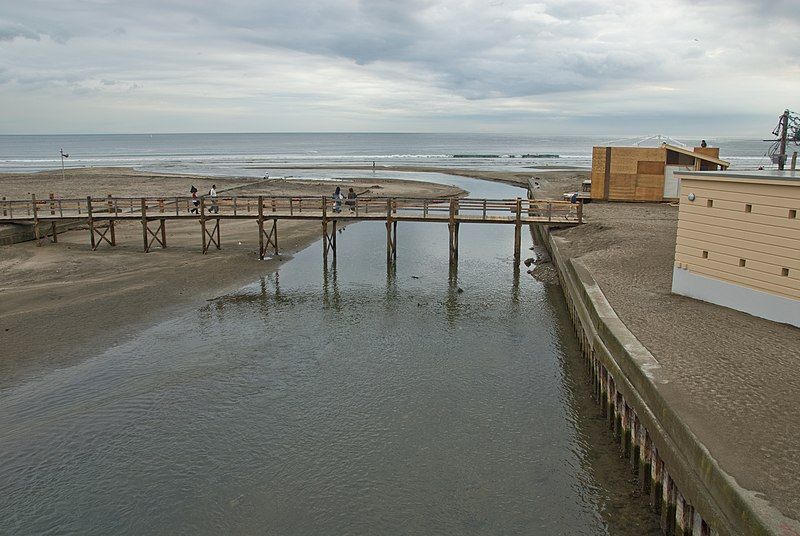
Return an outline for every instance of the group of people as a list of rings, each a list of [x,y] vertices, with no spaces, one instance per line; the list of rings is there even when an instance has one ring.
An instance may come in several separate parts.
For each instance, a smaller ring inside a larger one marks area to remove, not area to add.
[[[340,187],[337,186],[332,197],[334,201],[334,212],[341,213],[343,200],[348,207],[350,211],[354,211],[356,202],[357,195],[352,187],[347,192],[346,201]],[[209,213],[219,213],[219,207],[217,201],[218,195],[216,189],[216,185],[213,184],[207,194],[210,199]],[[190,213],[199,214],[200,200],[198,196],[198,190],[193,184],[190,188],[192,206],[189,210]]]
[[[217,201],[217,196],[216,185],[213,183],[207,195],[210,197],[211,204],[209,208],[209,213],[219,213],[219,207]],[[190,192],[192,197],[192,207],[188,212],[195,214],[199,214],[200,200],[197,194],[198,190],[193,184],[190,188]]]
[[[339,213],[341,212],[342,208],[341,209],[342,202],[345,198],[341,191],[341,187],[337,186],[334,193],[332,197],[334,201],[334,212]],[[348,207],[351,212],[356,210],[355,209],[357,195],[351,186],[348,191],[345,203]]]

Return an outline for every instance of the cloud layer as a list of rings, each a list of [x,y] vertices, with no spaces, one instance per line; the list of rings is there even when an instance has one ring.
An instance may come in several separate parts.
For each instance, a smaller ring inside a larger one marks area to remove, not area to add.
[[[667,132],[673,134],[712,133],[716,135],[755,134],[768,130],[783,107],[795,107],[800,79],[800,25],[793,2],[706,1],[700,4],[678,1],[667,2],[560,0],[533,3],[510,0],[393,0],[240,1],[203,4],[180,0],[129,2],[66,0],[58,3],[30,1],[6,6],[0,16],[0,132],[329,131],[333,130],[492,131],[543,133]]]

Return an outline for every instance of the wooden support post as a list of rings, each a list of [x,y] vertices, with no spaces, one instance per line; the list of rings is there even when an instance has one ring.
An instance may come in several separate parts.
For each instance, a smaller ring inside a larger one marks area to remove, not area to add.
[[[515,210],[516,211],[515,218],[514,252],[514,265],[518,266],[520,262],[521,252],[521,199],[518,197],[516,201]]]
[[[323,259],[325,264],[327,265],[327,261],[329,246],[329,239],[327,229],[327,221],[324,217],[322,221],[323,239]]]
[[[93,215],[93,210],[91,196],[87,196],[87,208],[88,222],[90,233],[91,250],[96,250],[98,244],[96,243],[95,236],[95,229]]]
[[[214,225],[210,231],[208,231],[205,209],[205,197],[200,197],[200,221],[202,233],[202,251],[205,255],[212,244],[218,249],[221,249],[220,228],[220,217],[214,218]],[[212,199],[212,208],[218,206]],[[214,213],[218,215],[218,207]]]
[[[334,264],[336,260],[336,220],[331,220],[331,234],[328,233],[327,202],[327,200],[324,196],[322,199],[322,208],[323,216],[322,220],[323,234],[323,259],[327,266],[328,251],[332,251]]]
[[[577,217],[578,223],[582,223],[583,213],[583,204],[584,204],[583,200],[579,200],[578,202],[577,213]]]
[[[37,247],[41,246],[40,236],[40,232],[38,214],[35,194],[31,194],[31,202],[34,221],[34,233]]]
[[[145,198],[141,198],[141,213],[143,232],[143,250],[146,254],[149,250],[148,243],[148,226],[146,212],[147,208]]]
[[[392,246],[393,254],[393,261],[397,262],[396,261],[397,255],[397,225],[398,223],[395,219],[393,222],[393,242]]]
[[[459,223],[456,219],[456,215],[459,207],[457,206],[458,200],[454,198],[450,200],[449,219],[448,225],[449,235],[449,262],[451,266],[458,263],[458,249],[459,227]]]
[[[92,249],[96,250],[99,245],[104,241],[113,246],[115,246],[115,238],[114,219],[111,217],[105,227],[100,227],[93,225],[91,229],[92,235]],[[110,238],[106,236],[110,234]],[[95,234],[97,235],[95,239]]]
[[[205,208],[205,200],[204,196],[200,196],[200,221],[202,236],[202,252],[204,255],[207,251],[207,233],[206,229]]]
[[[387,264],[392,264],[396,256],[393,248],[394,246],[394,242],[392,234],[393,213],[392,206],[392,199],[387,200],[386,215],[386,224],[387,240],[386,244]]]
[[[264,258],[264,238],[263,215],[263,197],[259,195],[258,200],[258,215],[257,219],[259,230],[259,245],[260,259],[263,260]]]
[[[335,264],[337,254],[337,234],[336,230],[337,224],[337,220],[334,219],[332,222],[332,246],[333,260]]]
[[[797,169],[797,164],[798,152],[794,151],[792,156],[791,163],[791,170],[794,171]]]
[[[165,223],[166,219],[160,219],[161,240],[161,244],[162,248],[166,248],[167,247],[166,236]],[[113,219],[111,223],[112,227],[112,231],[113,229]]]
[[[56,221],[54,220],[52,221],[51,222],[51,227],[52,239],[53,243],[57,243],[57,228]]]
[[[387,263],[392,264],[396,262],[397,254],[397,220],[386,220],[387,240]]]
[[[5,196],[2,197],[3,207],[3,216],[5,217],[8,215],[6,205],[7,207],[6,198]]]

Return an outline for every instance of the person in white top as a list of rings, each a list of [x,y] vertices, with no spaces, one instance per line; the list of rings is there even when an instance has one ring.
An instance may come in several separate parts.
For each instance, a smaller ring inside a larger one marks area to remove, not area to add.
[[[211,199],[211,206],[208,212],[219,213],[219,207],[217,203],[217,197],[216,186],[212,184],[212,186],[209,192],[209,195]]]

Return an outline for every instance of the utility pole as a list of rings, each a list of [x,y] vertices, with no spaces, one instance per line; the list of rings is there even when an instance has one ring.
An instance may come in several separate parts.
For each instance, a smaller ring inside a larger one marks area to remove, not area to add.
[[[788,109],[786,109],[781,117],[780,124],[781,128],[780,141],[780,151],[778,165],[778,170],[784,170],[787,156],[786,153],[787,140],[789,115],[790,113]]]

